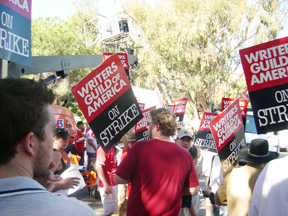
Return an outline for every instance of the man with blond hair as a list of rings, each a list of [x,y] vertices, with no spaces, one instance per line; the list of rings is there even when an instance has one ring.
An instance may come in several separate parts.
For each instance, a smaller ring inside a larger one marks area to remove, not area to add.
[[[181,198],[182,194],[196,194],[197,190],[194,189],[199,185],[198,177],[193,166],[192,158],[189,152],[175,143],[170,141],[170,136],[175,135],[177,124],[175,114],[164,108],[150,110],[150,120],[148,123],[148,131],[151,139],[135,143],[116,171],[114,178],[115,184],[123,184],[131,181],[131,190],[127,204],[127,216],[132,215],[178,215],[181,208]],[[184,163],[183,160],[191,162]],[[195,190],[190,191],[191,187]]]

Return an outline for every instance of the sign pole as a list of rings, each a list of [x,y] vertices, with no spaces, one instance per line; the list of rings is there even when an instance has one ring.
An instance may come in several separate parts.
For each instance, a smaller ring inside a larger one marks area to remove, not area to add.
[[[8,75],[8,61],[4,59],[2,59],[1,64],[1,79],[6,78]]]
[[[124,146],[127,152],[131,149],[130,148],[128,144],[128,140],[127,139],[126,134],[124,134],[121,139],[122,139]]]

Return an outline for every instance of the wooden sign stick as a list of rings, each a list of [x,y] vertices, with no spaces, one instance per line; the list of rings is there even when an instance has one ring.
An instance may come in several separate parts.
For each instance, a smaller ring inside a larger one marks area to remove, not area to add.
[[[127,152],[131,149],[130,148],[128,144],[128,141],[125,133],[122,137],[122,141]]]

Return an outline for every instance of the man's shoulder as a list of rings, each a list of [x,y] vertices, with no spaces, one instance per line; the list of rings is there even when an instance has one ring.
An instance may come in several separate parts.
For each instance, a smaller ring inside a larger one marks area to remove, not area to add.
[[[77,130],[77,135],[83,135],[82,131],[78,129]]]
[[[86,136],[86,138],[92,140],[92,142],[95,138],[90,134],[92,133],[87,133]]]
[[[58,211],[61,211],[66,214],[69,212],[75,214],[75,212],[79,212],[80,208],[81,210],[81,212],[87,214],[87,215],[91,215],[95,214],[91,208],[85,203],[76,199],[77,198],[72,197],[68,197],[66,196],[53,193],[50,193],[47,197],[47,203],[49,203],[50,202],[53,207],[54,205],[55,210],[58,209]]]
[[[255,173],[256,171],[260,172],[263,170],[255,164],[247,164],[238,168],[235,168],[233,169],[234,173],[238,173],[236,174],[241,173],[241,174],[243,173],[247,173],[251,172]]]
[[[184,155],[186,155],[186,157],[188,157],[192,159],[192,157],[188,150],[177,144],[173,142],[167,142],[166,146],[165,147],[169,150],[178,154],[181,153],[182,153],[182,157]]]
[[[61,215],[69,213],[78,212],[81,208],[81,212],[85,214],[86,211],[88,213],[85,215],[95,215],[92,209],[86,204],[74,198],[69,198],[63,195],[55,193],[51,193],[47,191],[37,182],[30,178],[24,177],[15,177],[11,178],[0,179],[0,184],[1,200],[0,204],[1,212],[5,215],[11,214],[12,215],[21,215],[24,211],[28,215],[52,215],[56,214]],[[17,213],[13,207],[12,209],[8,206],[21,206],[21,213]],[[25,206],[21,204],[26,203]]]
[[[2,197],[1,199],[1,203],[0,205],[2,213],[4,212],[8,215],[9,211],[13,215],[18,215],[13,213],[14,209],[6,208],[6,206],[21,206],[21,213],[25,212],[25,214],[30,215],[62,215],[75,214],[76,211],[80,215],[95,215],[92,209],[86,204],[80,201],[75,198],[70,198],[63,195],[52,193],[47,191],[42,193],[35,193],[33,192],[20,195],[22,196]],[[20,204],[26,203],[24,206]]]
[[[149,149],[149,152],[154,151],[152,150],[156,148],[159,149],[164,153],[175,154],[179,155],[179,157],[187,157],[192,159],[192,158],[189,152],[184,148],[180,146],[173,142],[170,142],[156,139],[152,139],[150,140],[140,141],[135,144],[134,144],[132,148],[136,147],[135,150],[138,146],[138,148],[142,148]]]
[[[259,177],[257,176],[261,173],[261,169],[253,166],[251,166],[246,165],[241,167],[232,169],[232,170],[229,176],[230,180],[230,181],[234,181],[237,182],[241,180],[241,179],[244,180],[248,178],[249,179],[253,176],[257,175],[255,176]]]
[[[153,141],[151,140],[139,140],[141,141],[137,141],[136,144],[135,142],[131,148],[131,149],[134,148],[132,149],[141,148],[143,145],[146,146],[153,143]]]

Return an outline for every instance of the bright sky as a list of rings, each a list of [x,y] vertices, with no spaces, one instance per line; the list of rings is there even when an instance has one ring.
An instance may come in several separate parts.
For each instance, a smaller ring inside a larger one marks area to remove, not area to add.
[[[40,17],[53,17],[58,16],[63,19],[66,19],[67,17],[75,12],[74,6],[71,4],[75,1],[73,0],[32,0],[32,19],[36,19]],[[115,0],[94,0],[95,4],[99,9],[99,12],[103,15],[104,15],[108,16],[110,11],[111,14],[111,4],[113,7],[114,1]]]
[[[36,19],[40,17],[53,17],[58,16],[63,19],[66,19],[69,15],[73,14],[75,10],[73,5],[71,4],[76,0],[32,0],[32,19]],[[114,1],[116,5],[117,5],[124,1],[125,0],[94,0],[94,4],[99,8],[99,13],[107,17],[111,17],[113,13],[113,9]],[[285,25],[285,29],[278,34],[278,38],[283,37],[288,35],[288,29]],[[157,0],[149,0],[147,1],[151,3],[156,1],[157,3]]]

